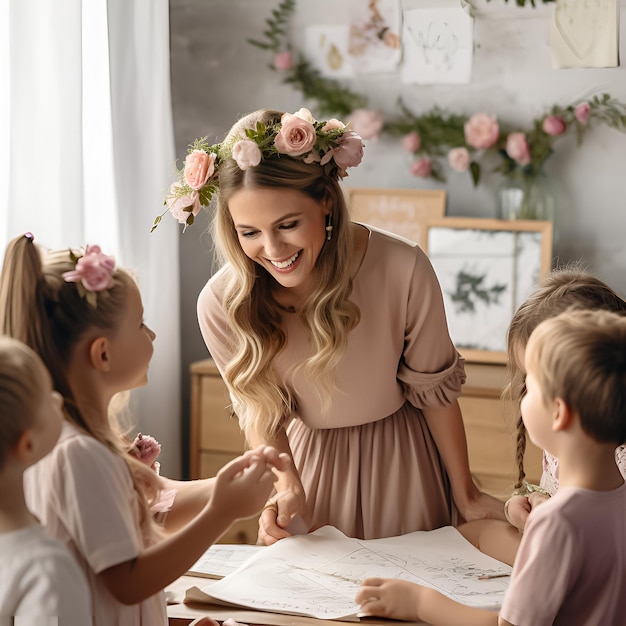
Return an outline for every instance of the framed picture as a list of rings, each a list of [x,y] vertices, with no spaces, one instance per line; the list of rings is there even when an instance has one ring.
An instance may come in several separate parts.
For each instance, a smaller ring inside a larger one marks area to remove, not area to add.
[[[352,218],[356,221],[365,223],[388,231],[416,242],[423,248],[425,244],[426,232],[425,226],[428,220],[443,217],[445,213],[446,195],[445,190],[384,189],[386,188],[347,188],[345,192]]]
[[[533,220],[504,220],[448,217],[428,221],[425,227],[427,233],[425,248],[441,285],[450,334],[460,353],[469,361],[492,363],[506,363],[506,334],[513,315],[521,303],[531,294],[551,268],[552,254],[552,222]]]

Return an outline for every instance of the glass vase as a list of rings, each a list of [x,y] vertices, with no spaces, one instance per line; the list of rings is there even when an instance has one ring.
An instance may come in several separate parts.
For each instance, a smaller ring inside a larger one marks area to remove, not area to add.
[[[555,244],[557,240],[557,224],[556,197],[555,192],[548,177],[542,172],[530,175],[516,170],[508,175],[497,191],[497,210],[499,219],[516,220],[548,220],[553,222],[553,237]]]

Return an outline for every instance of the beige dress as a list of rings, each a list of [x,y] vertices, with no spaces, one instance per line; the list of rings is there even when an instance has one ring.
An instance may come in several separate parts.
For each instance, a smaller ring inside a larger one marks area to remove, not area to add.
[[[336,372],[338,390],[334,395],[329,413],[323,414],[312,381],[294,372],[294,366],[302,361],[309,351],[307,335],[296,313],[282,315],[288,343],[276,362],[277,372],[293,389],[297,405],[294,413],[286,418],[286,432],[306,492],[308,512],[313,528],[331,524],[349,536],[368,539],[393,536],[419,530],[428,530],[452,523],[454,514],[449,482],[420,408],[447,406],[458,397],[465,378],[463,361],[449,338],[440,287],[428,258],[416,244],[368,226],[370,233],[366,254],[355,278],[351,299],[361,309],[361,323],[351,332],[348,348]],[[199,325],[208,348],[220,370],[230,359],[229,330],[221,304],[222,280],[227,266],[210,279],[198,298]]]

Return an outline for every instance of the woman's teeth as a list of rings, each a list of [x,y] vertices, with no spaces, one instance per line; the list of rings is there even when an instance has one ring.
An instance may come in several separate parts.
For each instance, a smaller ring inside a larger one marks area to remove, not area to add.
[[[288,267],[293,264],[298,257],[300,253],[301,252],[298,252],[295,254],[290,258],[285,261],[279,262],[274,261],[270,261],[270,263],[274,266],[279,269],[284,269]]]

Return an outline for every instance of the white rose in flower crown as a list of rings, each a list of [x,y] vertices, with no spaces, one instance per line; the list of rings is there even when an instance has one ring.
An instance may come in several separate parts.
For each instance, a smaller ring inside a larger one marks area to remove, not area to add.
[[[262,156],[261,152],[257,144],[253,141],[249,139],[244,139],[235,143],[232,150],[232,158],[234,159],[241,170],[245,170],[251,167],[255,167],[260,163]]]
[[[316,121],[309,109],[302,107],[304,108],[301,108],[295,113],[293,115],[311,123],[312,125]]]
[[[281,119],[281,128],[275,138],[275,146],[280,153],[293,157],[304,155],[312,149],[316,141],[317,137],[313,123],[297,115],[285,113]],[[303,111],[308,111],[305,109],[300,109],[299,114]]]

